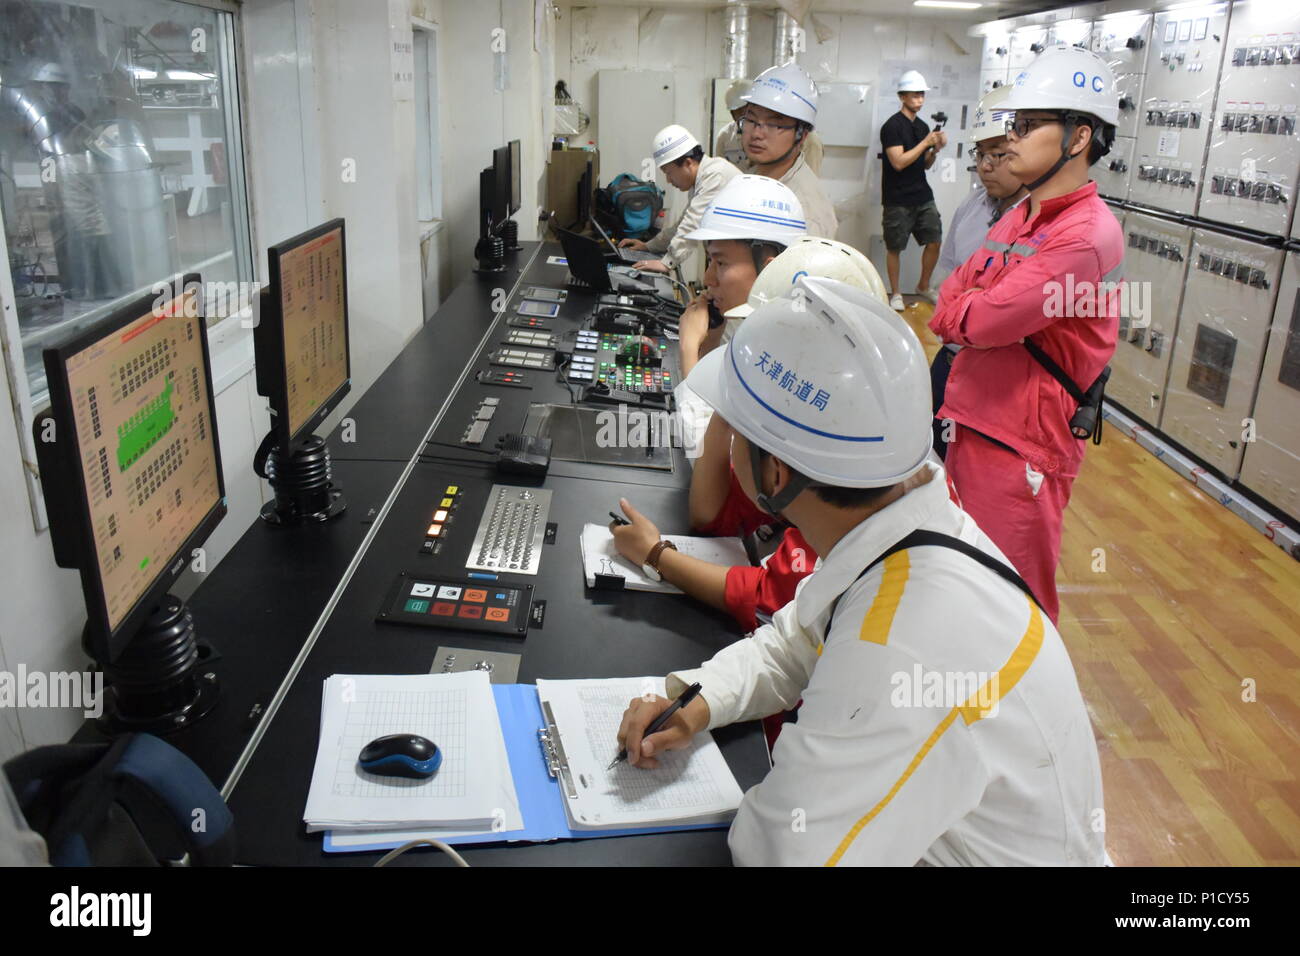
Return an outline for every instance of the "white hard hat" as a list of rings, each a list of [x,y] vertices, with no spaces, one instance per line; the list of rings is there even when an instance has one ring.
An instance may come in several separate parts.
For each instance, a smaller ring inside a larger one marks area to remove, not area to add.
[[[747,316],[766,303],[790,294],[797,280],[805,276],[833,279],[866,291],[887,304],[889,298],[884,293],[884,287],[870,262],[856,250],[846,244],[824,238],[805,236],[794,241],[782,252],[766,264],[751,287],[747,301],[728,310],[724,315],[730,318]]]
[[[983,94],[973,116],[969,133],[971,144],[977,144],[984,140],[1005,136],[1006,132],[1005,121],[1012,115],[1012,111],[1005,109],[1003,105],[1010,94],[1010,87],[1003,86]]]
[[[741,79],[733,82],[726,92],[725,100],[728,111],[733,111],[742,107],[745,102],[744,97],[752,88],[752,82],[746,79]]]
[[[818,96],[815,84],[810,75],[794,63],[769,68],[758,75],[749,91],[741,98],[746,102],[772,110],[780,114],[814,125],[816,120]]]
[[[700,145],[697,139],[684,127],[674,124],[664,128],[655,135],[653,143],[653,161],[656,167],[660,167],[687,154]]]
[[[763,240],[785,245],[806,234],[806,224],[801,204],[793,192],[779,181],[765,176],[743,174],[734,177],[725,184],[703,214],[698,227],[683,238],[704,241],[722,239]]]
[[[905,72],[899,81],[897,88],[897,92],[926,92],[929,88],[924,77],[919,71],[914,70],[910,70]]]
[[[766,303],[746,319],[726,347],[715,349],[701,359],[685,381],[739,433],[814,482],[829,486],[864,488],[889,486],[906,479],[922,467],[931,450],[933,419],[928,365],[920,341],[901,317],[865,291],[834,280],[803,276],[797,281],[795,295]]]
[[[1038,54],[1010,85],[1011,93],[1000,107],[1005,110],[1066,110],[1089,114],[1112,126],[1117,125],[1119,117],[1118,100],[1113,72],[1108,63],[1096,53],[1073,46],[1057,45]]]

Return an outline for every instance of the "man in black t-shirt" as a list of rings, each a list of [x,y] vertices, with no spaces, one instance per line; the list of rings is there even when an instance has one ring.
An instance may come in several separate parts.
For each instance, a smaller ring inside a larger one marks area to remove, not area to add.
[[[901,312],[905,306],[899,291],[900,254],[912,235],[923,248],[920,277],[916,294],[935,304],[937,297],[928,285],[939,256],[942,237],[941,220],[924,172],[933,165],[939,149],[946,145],[946,135],[940,130],[931,131],[918,114],[924,103],[927,86],[921,73],[913,70],[905,73],[899,83],[900,111],[889,118],[881,128],[881,141],[884,153],[882,185],[882,224],[887,253],[887,267],[891,296],[890,307]]]

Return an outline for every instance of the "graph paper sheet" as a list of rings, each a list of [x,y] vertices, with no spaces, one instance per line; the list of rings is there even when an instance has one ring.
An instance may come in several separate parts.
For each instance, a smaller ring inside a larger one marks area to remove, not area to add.
[[[579,797],[564,803],[574,829],[622,828],[660,824],[718,823],[730,821],[740,804],[743,794],[710,733],[698,733],[689,747],[659,755],[660,766],[653,770],[633,768],[625,761],[607,769],[617,752],[617,730],[630,700],[645,693],[664,694],[664,678],[632,678],[608,680],[536,681],[540,700],[550,703]]]
[[[304,817],[310,831],[333,828],[488,827],[519,814],[488,674],[481,672],[403,676],[333,675],[324,682],[320,739]],[[434,775],[424,780],[374,775],[361,770],[357,762],[359,751],[375,738],[397,733],[416,734],[430,739],[442,752],[442,764]]]

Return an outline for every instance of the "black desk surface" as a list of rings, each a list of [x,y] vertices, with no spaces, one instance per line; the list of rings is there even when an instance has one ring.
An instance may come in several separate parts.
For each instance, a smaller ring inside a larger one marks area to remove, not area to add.
[[[567,270],[544,262],[559,246],[529,243],[503,278],[468,277],[351,411],[356,441],[330,436],[336,475],[350,502],[343,518],[326,526],[287,531],[255,524],[196,592],[189,605],[222,655],[211,663],[223,684],[223,700],[212,716],[171,739],[220,782],[236,767],[238,777],[227,783],[243,864],[371,865],[379,854],[324,854],[321,834],[306,834],[302,818],[317,745],[322,680],[334,673],[426,673],[441,645],[523,653],[518,680],[656,675],[697,664],[740,635],[731,618],[684,597],[586,590],[576,541],[584,522],[604,522],[623,494],[667,530],[684,529],[689,467],[676,449],[673,472],[555,462],[541,486],[553,492],[549,520],[557,525],[556,544],[545,547],[537,576],[501,575],[502,583],[534,584],[534,599],[548,602],[543,628],[532,627],[525,638],[377,623],[374,618],[398,573],[408,570],[464,578],[464,563],[491,484],[530,484],[516,476],[496,476],[485,456],[457,444],[483,395],[495,395],[501,403],[482,446],[521,426],[529,402],[569,402],[569,393],[554,373],[529,370],[531,390],[493,387],[477,383],[473,374],[488,367],[487,352],[499,345],[522,288],[533,284],[563,289]],[[725,830],[712,830],[631,837],[461,848],[472,865],[729,864]],[[759,725],[750,723],[714,734],[743,790],[760,780],[769,766]],[[464,489],[439,555],[419,554],[430,517],[449,482]],[[576,328],[594,303],[595,294],[573,290],[552,328],[559,334]],[[284,698],[262,721],[260,739],[239,767],[235,762],[256,728],[248,711],[271,700],[279,686]],[[443,865],[442,854],[417,852],[402,857],[403,864]],[[503,313],[492,312],[493,289],[511,293]],[[434,445],[421,447],[431,425]],[[300,670],[282,684],[295,660]]]

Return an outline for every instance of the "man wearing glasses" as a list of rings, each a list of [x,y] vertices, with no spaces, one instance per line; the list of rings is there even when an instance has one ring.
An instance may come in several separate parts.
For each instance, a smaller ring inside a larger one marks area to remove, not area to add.
[[[794,63],[770,68],[759,75],[742,99],[747,105],[739,124],[744,150],[751,164],[747,171],[777,180],[789,188],[801,202],[809,236],[834,239],[838,224],[833,208],[817,176],[808,165],[803,155],[804,145],[815,124],[817,109],[817,92],[811,77]]]
[[[1008,127],[1005,168],[1028,188],[1029,198],[997,220],[979,249],[944,282],[930,327],[942,340],[964,346],[954,361],[939,418],[954,423],[944,462],[965,509],[1016,567],[1054,623],[1060,612],[1054,577],[1059,557],[1063,514],[1087,444],[1070,427],[1083,396],[1100,377],[1115,349],[1124,251],[1122,229],[1088,177],[1088,168],[1110,150],[1119,116],[1113,73],[1101,56],[1078,48],[1059,45],[1040,54],[1016,79],[1002,109],[1016,111]],[[1063,286],[1075,290],[1064,302]]]
[[[922,247],[921,273],[916,294],[934,304],[936,297],[930,286],[931,277],[939,257],[942,234],[941,219],[925,174],[947,141],[942,130],[931,131],[918,114],[923,105],[928,84],[919,72],[911,69],[899,80],[898,91],[901,107],[881,128],[881,142],[884,152],[882,184],[882,225],[887,254],[887,269],[891,294],[890,307],[899,312],[905,308],[900,292],[900,256],[912,235]]]
[[[1007,163],[1005,119],[1012,115],[999,108],[1010,93],[1010,87],[1004,86],[986,93],[974,114],[970,134],[976,170],[980,183],[956,210],[941,249],[938,265],[939,275],[948,276],[981,248],[988,231],[1001,216],[1028,196],[1027,188],[1010,171]],[[933,405],[936,415],[943,404],[947,379],[953,360],[962,346],[947,342],[935,357],[931,370]],[[947,444],[943,439],[943,423],[937,416],[934,424],[936,453],[942,458],[946,455]]]

